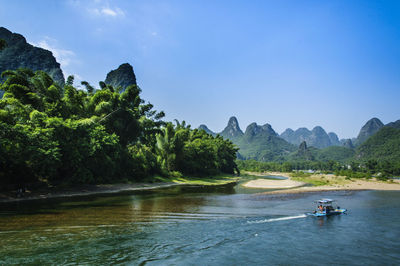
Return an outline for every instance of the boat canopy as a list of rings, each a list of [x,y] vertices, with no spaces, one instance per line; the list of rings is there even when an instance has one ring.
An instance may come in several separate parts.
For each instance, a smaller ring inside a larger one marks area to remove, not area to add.
[[[320,204],[330,204],[335,201],[331,199],[321,199],[316,201],[316,202]]]

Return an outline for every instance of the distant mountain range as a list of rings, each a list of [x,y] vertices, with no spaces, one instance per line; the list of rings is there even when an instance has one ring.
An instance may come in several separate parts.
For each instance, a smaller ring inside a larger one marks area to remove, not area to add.
[[[309,145],[318,148],[325,148],[331,146],[337,146],[341,145],[337,135],[333,131],[328,134],[326,132],[322,127],[316,125],[311,131],[306,128],[300,128],[295,131],[289,128],[284,131],[280,136],[280,137],[293,144],[298,145],[304,141]]]
[[[248,125],[244,133],[241,129],[238,121],[236,117],[231,117],[229,120],[227,125],[222,132],[216,133],[212,131],[205,125],[201,125],[199,128],[204,130],[208,133],[214,135],[218,134],[230,140],[237,145],[240,149],[238,154],[238,158],[245,159],[252,159],[266,161],[271,161],[284,160],[285,156],[296,150],[296,146],[287,142],[278,135],[269,124],[266,124],[261,126],[254,123]]]
[[[339,140],[338,136],[333,132],[327,133],[322,127],[318,126],[314,127],[311,131],[306,128],[300,128],[295,131],[289,128],[280,135],[275,132],[270,124],[266,124],[261,126],[254,123],[249,124],[243,134],[236,117],[231,117],[223,131],[219,133],[215,133],[203,124],[199,128],[210,134],[215,135],[219,134],[225,138],[229,139],[240,148],[237,158],[244,159],[253,159],[263,161],[310,160],[327,161],[329,160],[342,161],[353,159],[356,155],[358,159],[369,158],[370,150],[379,150],[377,142],[390,143],[395,146],[389,153],[392,155],[400,152],[400,146],[395,145],[397,139],[396,130],[400,130],[400,120],[390,123],[385,126],[378,118],[372,118],[361,128],[357,138],[351,139],[343,139]]]

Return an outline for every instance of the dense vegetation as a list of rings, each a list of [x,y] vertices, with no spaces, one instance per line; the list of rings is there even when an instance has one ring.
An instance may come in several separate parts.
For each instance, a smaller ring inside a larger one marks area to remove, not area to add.
[[[201,130],[192,129],[183,122],[174,124],[162,121],[164,113],[153,110],[153,105],[144,102],[140,95],[141,89],[135,85],[128,86],[124,91],[101,82],[99,91],[86,82],[81,83],[87,90],[78,89],[73,86],[74,78],[70,75],[64,87],[55,83],[49,75],[42,71],[33,72],[26,69],[19,69],[14,71],[6,71],[1,75],[5,80],[0,87],[5,93],[0,102],[0,187],[9,187],[13,184],[19,185],[41,181],[46,181],[54,184],[65,183],[101,183],[125,180],[139,181],[157,174],[166,175],[178,175],[182,174],[202,176],[223,172],[232,174],[235,168],[236,148],[231,142],[218,136],[214,137]]]
[[[342,163],[335,161],[298,161],[278,163],[279,162],[261,162],[253,160],[237,160],[238,169],[245,171],[263,172],[268,171],[273,171],[288,172],[300,170],[306,170],[321,171],[329,173],[335,173],[336,175],[360,178],[364,177],[368,178],[374,176],[381,177],[400,176],[400,162],[396,162],[385,160],[379,161],[373,159],[363,162],[353,161],[349,163]]]
[[[0,51],[7,47],[7,44],[5,40],[4,39],[0,39]]]
[[[362,144],[357,148],[357,158],[363,161],[373,160],[382,161],[400,162],[400,129],[395,128],[387,126],[381,128],[378,132],[369,138]]]
[[[355,153],[354,150],[346,147],[338,146],[331,146],[317,151],[315,157],[317,161],[329,161],[334,160],[332,161],[346,162],[352,159],[353,158]]]
[[[344,163],[344,162],[348,162],[354,158],[355,152],[354,150],[349,148],[338,146],[331,146],[323,149],[319,149],[312,147],[305,147],[301,144],[298,150],[290,154],[286,157],[286,161],[314,161],[318,162],[320,161],[325,162],[332,161],[336,161]]]
[[[345,166],[338,162],[332,161],[325,162],[319,161],[303,161],[281,162],[263,162],[252,160],[237,160],[237,164],[240,170],[260,172],[269,171],[274,171],[289,172],[295,170],[314,170],[333,171],[342,170]]]
[[[240,155],[247,159],[253,159],[261,161],[282,161],[286,160],[286,156],[297,148],[295,146],[276,136],[269,134],[259,134],[255,135],[245,134],[243,137],[233,142],[240,147]]]

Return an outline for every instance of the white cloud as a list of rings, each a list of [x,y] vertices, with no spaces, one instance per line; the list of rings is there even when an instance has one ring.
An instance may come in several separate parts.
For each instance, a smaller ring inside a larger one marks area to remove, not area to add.
[[[115,10],[108,8],[102,8],[101,10],[102,14],[115,17],[116,16],[124,16],[124,12],[121,9],[117,8]]]
[[[97,16],[114,17],[121,17],[125,16],[125,13],[119,8],[114,8],[114,9],[107,7],[103,7],[101,8],[97,8],[89,9],[89,11],[93,14]]]
[[[111,18],[123,17],[125,16],[125,12],[121,9],[117,7],[115,7],[111,8],[108,4],[106,4],[101,7],[92,7],[88,8],[88,11],[92,14],[98,17],[113,17]]]
[[[103,17],[114,18],[123,17],[125,16],[125,12],[120,8],[115,6],[111,6],[108,0],[95,0],[87,1],[89,0],[84,1],[78,0],[69,0],[68,3],[75,8],[79,9],[80,11],[84,11],[85,13],[95,17]]]
[[[31,42],[32,45],[51,51],[56,59],[60,64],[62,68],[68,67],[73,60],[74,62],[76,56],[74,52],[70,50],[60,48],[57,44],[57,40],[54,39],[49,37],[45,37],[44,39],[37,42]]]
[[[61,48],[58,43],[59,42],[55,39],[47,36],[37,42],[28,41],[33,45],[50,51],[51,51],[59,64],[60,63],[65,79],[70,75],[75,75],[75,81],[81,82],[81,77],[73,73],[76,71],[72,70],[76,67],[76,65],[80,63],[76,56],[76,55],[73,51]]]

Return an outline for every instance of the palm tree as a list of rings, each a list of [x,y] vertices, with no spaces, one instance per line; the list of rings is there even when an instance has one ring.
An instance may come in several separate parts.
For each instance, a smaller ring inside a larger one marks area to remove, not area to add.
[[[89,94],[91,95],[95,92],[95,88],[92,86],[86,81],[82,81],[81,84],[81,85],[85,86],[86,89]]]
[[[173,127],[172,123],[168,123],[163,129],[162,127],[161,133],[157,134],[156,135],[156,153],[159,154],[157,158],[162,169],[168,172],[172,171],[174,170],[176,155],[174,152],[174,145],[173,141],[175,134],[174,125]]]

